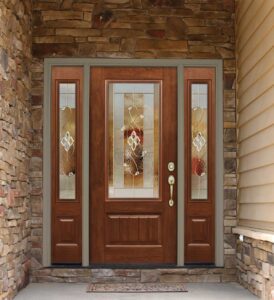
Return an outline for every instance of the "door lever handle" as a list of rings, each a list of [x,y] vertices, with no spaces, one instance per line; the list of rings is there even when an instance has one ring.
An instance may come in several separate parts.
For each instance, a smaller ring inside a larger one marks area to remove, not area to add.
[[[168,178],[168,182],[170,187],[170,194],[169,205],[171,208],[174,204],[173,195],[173,189],[175,182],[175,177],[172,175],[171,174]]]

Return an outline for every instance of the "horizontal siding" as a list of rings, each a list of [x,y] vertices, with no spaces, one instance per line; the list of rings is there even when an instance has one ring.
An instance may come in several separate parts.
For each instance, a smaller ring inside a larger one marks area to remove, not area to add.
[[[238,203],[238,220],[239,225],[253,228],[269,230],[274,230],[274,84],[274,69],[273,65],[274,59],[274,0],[238,0],[236,15],[236,45],[237,67],[237,101],[238,117],[237,121],[238,129],[238,146],[239,150],[238,155]]]
[[[264,129],[273,125],[274,119],[274,103],[270,108],[264,111],[251,120],[240,127],[239,134],[239,142],[240,142],[249,137],[256,134],[256,133],[261,131]]]
[[[254,34],[253,38],[248,41],[246,45],[238,55],[238,64],[241,68],[239,69],[238,78],[240,79],[260,60],[273,46],[273,27],[274,9],[267,17],[262,27],[260,27],[258,31]]]
[[[239,173],[246,172],[250,170],[251,170],[264,167],[273,164],[274,149],[274,145],[271,145],[271,146],[252,153],[248,155],[244,156],[241,157],[239,163],[239,167],[238,169]]]
[[[272,127],[269,127],[246,139],[239,144],[239,157],[241,157],[249,154],[264,148],[267,147],[271,146],[273,144],[274,130],[274,125],[270,126]]]
[[[257,186],[267,184],[272,184],[274,181],[274,163],[271,165],[260,168],[251,170],[250,171],[239,174],[239,188]],[[240,202],[241,204],[241,198],[240,200],[239,198]],[[274,212],[273,214],[273,219],[274,217]]]
[[[240,194],[241,203],[245,204],[246,203],[274,203],[274,193],[273,195],[274,187],[274,183],[270,183],[265,185],[249,187],[241,189]]]
[[[272,49],[266,53],[262,58],[262,59],[255,64],[255,66],[248,71],[245,76],[238,80],[239,86],[238,92],[239,98],[246,91],[251,88],[251,87],[258,79],[259,78],[263,77],[264,74],[269,72],[271,70],[272,66],[270,62],[274,60],[274,49]],[[274,37],[273,39],[273,46],[274,44]],[[273,31],[273,36],[274,34],[274,29]]]
[[[239,25],[239,28],[237,28],[237,48],[238,48],[240,52],[246,44],[248,40],[250,40],[256,32],[261,27],[264,22],[266,17],[270,13],[273,8],[273,0],[263,0],[265,1],[258,0],[254,0],[252,4],[249,8],[247,12]]]
[[[266,68],[267,72],[263,74],[263,76],[257,79],[257,81],[252,85],[251,85],[249,89],[244,92],[240,97],[238,94],[238,98],[243,102],[240,102],[238,108],[239,108],[239,112],[252,102],[259,98],[260,96],[264,94],[264,92],[273,87],[274,71],[274,69],[269,69],[269,64],[267,64]]]
[[[240,219],[247,219],[256,221],[260,221],[262,220],[266,222],[271,222],[273,221],[274,203],[257,203],[253,204],[249,203],[248,204],[242,203],[242,208],[239,215]]]
[[[245,123],[254,118],[265,111],[265,110],[269,108],[273,105],[274,93],[274,89],[272,88],[273,89],[268,89],[263,95],[254,101],[244,108],[244,109],[239,115],[238,119],[238,123],[239,127],[242,127]]]
[[[239,24],[240,22],[243,18],[244,14],[248,12],[247,11],[249,7],[252,3],[255,0],[247,0],[245,1],[238,1],[238,8],[236,12],[236,17],[238,21],[239,19]]]

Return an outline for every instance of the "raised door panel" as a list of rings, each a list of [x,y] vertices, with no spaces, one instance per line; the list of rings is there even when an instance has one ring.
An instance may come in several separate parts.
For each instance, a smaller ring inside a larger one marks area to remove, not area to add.
[[[115,245],[120,246],[136,244],[143,245],[161,245],[161,216],[157,215],[107,215],[106,232],[106,245]]]

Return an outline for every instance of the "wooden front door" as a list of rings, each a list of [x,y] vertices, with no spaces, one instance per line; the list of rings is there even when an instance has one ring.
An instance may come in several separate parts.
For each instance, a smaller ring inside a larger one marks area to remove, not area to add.
[[[176,191],[177,179],[177,73],[176,68],[152,68],[138,67],[134,68],[104,67],[91,68],[90,122],[90,257],[91,263],[119,264],[128,263],[136,264],[141,263],[150,264],[157,263],[176,264],[177,212],[177,195]]]

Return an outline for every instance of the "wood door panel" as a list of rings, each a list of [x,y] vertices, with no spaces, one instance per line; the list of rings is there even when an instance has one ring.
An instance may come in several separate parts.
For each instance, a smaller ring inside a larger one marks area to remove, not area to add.
[[[56,243],[59,244],[73,244],[73,243],[77,244],[77,240],[78,240],[77,236],[79,228],[79,218],[72,216],[63,216],[61,217],[57,217],[56,220],[56,225],[59,229],[56,239]]]
[[[120,200],[114,201],[106,201],[106,205],[105,210],[106,212],[125,213],[130,213],[133,209],[135,213],[145,213],[143,212],[149,213],[152,211],[161,213],[163,209],[162,204],[162,202],[158,200],[150,201],[148,199],[145,201],[142,199],[138,200],[140,201],[133,200],[129,203],[128,201],[126,204],[128,205],[124,205],[125,201],[118,201]]]
[[[81,256],[81,248],[78,243],[69,243],[71,244],[65,243],[56,243],[56,246],[54,250],[53,251],[54,259],[53,263],[64,263],[79,264],[79,256]]]
[[[71,216],[63,216],[59,217],[57,216],[55,220],[55,224],[54,228],[58,228],[55,234],[55,246],[53,252],[54,262],[58,263],[62,262],[79,263],[79,256],[81,256],[81,245],[79,245],[79,233],[81,230],[81,221],[79,217]]]
[[[168,204],[169,196],[169,186],[167,180],[169,173],[167,169],[168,162],[172,161],[177,165],[177,68],[159,68],[145,67],[131,68],[127,67],[123,68],[116,67],[108,68],[91,67],[90,122],[90,195],[91,199],[90,212],[90,226],[91,230],[90,249],[90,257],[91,263],[176,263],[177,214],[176,191],[176,184],[174,191],[175,206],[171,208]],[[107,89],[109,82],[119,83],[124,82],[136,83],[143,82],[158,83],[160,88],[159,120],[160,124],[159,143],[159,197],[138,199],[134,198],[108,198],[108,149],[109,145],[108,128],[109,124],[108,117],[109,109]],[[172,174],[176,177],[176,170]]]
[[[212,253],[214,250],[210,244],[202,244],[197,243],[193,244],[188,244],[186,248],[187,249],[186,256],[188,257],[188,261],[192,263],[198,263],[196,262],[207,264],[208,262],[208,264],[212,263]]]
[[[208,218],[204,218],[200,217],[199,218],[195,217],[190,217],[190,223],[191,221],[190,227],[192,230],[191,232],[190,243],[205,243],[209,234],[209,228],[210,230],[209,222]]]
[[[210,232],[212,224],[212,222],[211,217],[191,216],[189,216],[187,221],[187,225],[189,229],[187,233],[187,240],[189,244],[195,244],[193,243],[202,244],[208,244],[209,239],[207,238],[210,236]]]
[[[161,224],[162,220],[160,215],[108,215],[106,225],[106,242],[107,246],[112,245],[161,245]]]
[[[159,246],[156,247],[155,245],[151,246],[143,245],[145,246],[125,247],[111,245],[105,247],[104,263],[113,264],[113,258],[115,258],[115,263],[120,264],[162,264],[163,262],[164,251],[163,247]],[[174,263],[173,261],[169,263]]]

